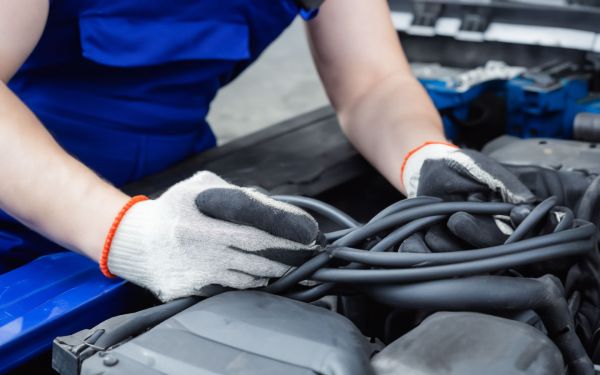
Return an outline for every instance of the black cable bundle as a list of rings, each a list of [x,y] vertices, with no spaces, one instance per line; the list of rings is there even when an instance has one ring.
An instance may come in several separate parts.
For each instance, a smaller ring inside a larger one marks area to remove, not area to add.
[[[379,302],[390,306],[414,309],[471,310],[535,310],[540,316],[549,335],[562,351],[571,372],[577,374],[594,374],[593,365],[575,329],[573,303],[567,303],[563,286],[559,279],[551,275],[536,278],[490,275],[488,274],[556,259],[588,259],[581,265],[586,273],[598,258],[596,226],[588,221],[590,215],[583,215],[587,220],[577,219],[570,209],[556,205],[556,198],[550,197],[533,207],[494,202],[442,202],[439,198],[423,197],[403,200],[385,209],[363,225],[334,207],[314,199],[294,196],[276,196],[275,198],[316,212],[339,224],[344,229],[325,234],[328,244],[323,251],[304,264],[267,287],[268,291],[304,301],[313,301],[333,292],[336,284],[351,288]],[[509,221],[514,229],[510,235],[498,234],[503,242],[484,247],[442,252],[398,252],[402,243],[413,235],[429,231],[441,224],[450,225],[470,220],[476,224],[471,229],[472,243],[486,243],[485,238],[477,239],[477,223],[481,223],[482,237],[486,237],[484,227],[495,219]],[[297,284],[305,279],[317,282],[316,286],[302,287]],[[586,213],[586,205],[579,208]]]

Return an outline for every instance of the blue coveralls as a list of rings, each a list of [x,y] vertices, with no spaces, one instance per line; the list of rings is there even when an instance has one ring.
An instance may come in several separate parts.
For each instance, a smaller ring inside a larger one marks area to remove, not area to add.
[[[119,186],[164,169],[190,155],[215,146],[215,138],[205,118],[218,89],[228,83],[255,60],[258,56],[293,20],[300,10],[293,0],[51,0],[47,25],[39,43],[29,58],[9,83],[10,88],[29,106],[64,149],[109,181]],[[32,259],[42,253],[59,249],[58,245],[53,244],[19,224],[0,211],[0,272]]]

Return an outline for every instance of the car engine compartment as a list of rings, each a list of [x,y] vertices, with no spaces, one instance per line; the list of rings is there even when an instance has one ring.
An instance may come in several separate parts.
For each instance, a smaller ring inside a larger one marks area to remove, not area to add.
[[[429,197],[406,199],[366,163],[341,133],[332,108],[317,110],[200,155],[124,188],[127,193],[154,196],[199,170],[210,170],[239,185],[257,187],[280,199],[304,208],[316,217],[324,236],[322,253],[262,290],[233,291],[217,290],[210,298],[187,298],[160,305],[139,289],[121,280],[107,280],[96,271],[96,265],[72,253],[45,255],[0,274],[0,303],[6,313],[0,322],[0,372],[10,371],[46,351],[52,338],[52,368],[64,375],[149,373],[244,374],[593,374],[600,371],[600,260],[598,250],[600,174],[600,53],[597,1],[555,1],[550,7],[534,0],[499,1],[391,0],[392,18],[416,77],[421,81],[441,115],[447,137],[461,147],[479,150],[506,166],[540,199],[533,205],[506,204],[493,194],[458,196],[448,203]],[[46,360],[43,369],[33,366],[18,369],[23,373],[49,371]],[[494,226],[500,221],[510,234],[499,233]]]
[[[95,327],[53,340],[53,368],[62,374],[187,373],[235,374],[247,373],[384,374],[479,374],[485,372],[504,374],[593,374],[600,359],[600,256],[598,252],[598,225],[600,221],[600,149],[596,145],[594,73],[568,64],[555,64],[533,69],[512,68],[500,63],[490,63],[470,71],[455,71],[452,80],[435,66],[415,65],[415,71],[430,94],[443,117],[446,133],[461,147],[478,149],[506,166],[540,199],[533,205],[505,204],[496,193],[478,193],[445,201],[431,197],[405,199],[363,161],[352,161],[354,151],[327,133],[309,135],[303,126],[295,129],[306,138],[284,134],[278,146],[268,143],[252,149],[249,154],[236,150],[202,163],[237,183],[266,189],[274,198],[305,208],[318,219],[323,236],[321,252],[301,266],[259,291],[215,290],[215,296],[202,300],[191,298],[112,318]],[[298,162],[294,157],[315,145],[317,139],[327,140],[304,164],[298,164],[304,180],[288,173]],[[140,186],[150,186],[155,195],[169,185],[159,176]],[[180,179],[198,167],[192,162],[176,170],[171,179]],[[509,104],[516,89],[527,103]],[[571,97],[573,81],[587,88]],[[340,160],[334,160],[335,149],[344,151]],[[583,127],[578,119],[583,112],[588,117]],[[334,159],[329,169],[321,162]],[[540,92],[538,82],[550,85]],[[568,104],[553,107],[554,100]],[[293,138],[296,151],[289,150]],[[255,164],[241,159],[263,161]]]
[[[405,374],[523,373],[532,374],[593,374],[600,359],[600,285],[598,239],[600,177],[585,168],[555,164],[565,152],[572,156],[583,142],[549,140],[543,143],[546,167],[534,164],[521,157],[521,165],[506,165],[541,199],[536,205],[515,205],[501,202],[494,194],[476,194],[451,203],[428,197],[399,200],[397,193],[373,171],[323,193],[317,199],[291,195],[273,195],[277,199],[303,207],[317,217],[325,238],[324,251],[261,291],[225,291],[199,302],[193,298],[179,303],[179,308],[141,325],[135,312],[114,327],[107,321],[94,328],[54,340],[53,367],[62,374],[121,373],[231,373]],[[528,140],[507,139],[483,149],[493,155],[515,156],[512,150]],[[494,225],[499,220],[511,229],[511,235],[502,234]],[[587,153],[579,153],[583,165],[591,161]],[[529,147],[531,160],[537,160],[536,150]]]

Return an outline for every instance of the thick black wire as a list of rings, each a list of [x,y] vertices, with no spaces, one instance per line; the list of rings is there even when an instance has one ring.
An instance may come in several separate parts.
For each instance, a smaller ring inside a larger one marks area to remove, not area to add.
[[[322,252],[309,260],[294,270],[264,288],[265,291],[273,293],[280,293],[295,286],[299,282],[308,279],[314,272],[323,267],[330,261],[331,257],[328,252]]]
[[[327,268],[319,269],[312,275],[311,279],[324,282],[364,284],[407,283],[478,274],[515,267],[560,257],[578,255],[594,250],[595,238],[589,240],[577,241],[540,248],[535,248],[525,252],[510,254],[467,262],[435,266],[404,269],[380,269],[358,270]]]
[[[330,283],[324,283],[319,285],[309,288],[305,290],[291,292],[284,294],[286,297],[305,302],[313,301],[323,297],[329,293],[336,284]]]
[[[442,202],[442,199],[435,197],[420,196],[422,197],[417,197],[400,201],[393,204],[387,207],[374,216],[369,222],[373,222],[397,212],[399,212],[411,208],[422,206],[428,204],[434,203],[438,203]]]
[[[461,211],[473,214],[486,215],[508,215],[514,206],[513,204],[505,203],[462,202],[461,202],[443,202],[411,208],[387,216],[358,228],[347,235],[334,242],[333,245],[340,246],[351,246],[363,241],[369,237],[381,232],[407,223],[414,220],[430,216],[439,215],[449,215]]]
[[[317,271],[324,283],[308,289],[287,293],[291,297],[306,301],[317,299],[323,296],[333,288],[336,280],[347,282],[340,275],[364,278],[356,275],[371,275],[375,272],[386,270],[361,270],[364,266],[355,262],[344,269],[323,269],[336,253],[336,248],[342,248],[363,241],[369,237],[395,226],[409,223],[397,229],[377,244],[372,250],[364,254],[372,254],[386,250],[421,229],[414,229],[426,227],[426,223],[431,223],[441,219],[430,215],[448,215],[458,211],[468,212],[474,214],[486,214],[491,215],[508,214],[514,205],[502,203],[466,202],[451,202],[427,204],[428,199],[420,199],[416,206],[396,204],[388,207],[388,212],[394,212],[387,216],[379,215],[380,219],[370,222],[363,226],[354,229],[346,235],[333,243],[330,252],[323,252],[267,287],[266,290],[275,293],[282,293],[297,285],[300,281],[309,279]],[[521,228],[513,238],[518,238],[526,234],[542,220],[554,204],[554,198],[549,198],[532,211],[528,217],[535,213],[532,218],[521,223]],[[554,252],[546,254],[533,254],[533,261],[561,256],[565,253],[564,249],[554,249]],[[512,262],[528,262],[530,255],[520,257],[500,258],[508,264],[516,264]],[[464,262],[477,269],[480,265],[468,264],[474,261],[485,261],[487,257],[476,257],[477,253],[473,253],[474,259]],[[439,256],[440,264],[447,264],[442,259],[444,253],[438,253],[433,256]],[[501,254],[509,255],[514,251],[501,248]],[[432,254],[404,254],[409,256],[434,255]],[[418,278],[430,278],[425,274],[417,274]],[[332,273],[336,279],[322,279],[323,275],[330,278]],[[512,250],[518,251],[523,245],[519,245]],[[494,265],[485,263],[486,269]],[[401,279],[411,275],[399,275]],[[537,237],[533,243],[543,237]],[[433,265],[437,261],[432,257]],[[398,212],[399,207],[405,209]],[[420,269],[428,270],[427,266]],[[344,254],[343,248],[339,253]],[[388,271],[403,271],[401,270],[387,270]],[[448,258],[453,256],[450,252]],[[470,257],[466,254],[461,256]],[[564,226],[568,223],[566,219]],[[496,259],[501,257],[492,257]]]
[[[586,190],[580,200],[577,210],[577,217],[586,220],[591,221],[592,219],[593,213],[596,208],[596,204],[600,195],[600,176],[597,176],[591,183]]]
[[[552,232],[557,233],[566,230],[572,227],[574,222],[574,217],[573,213],[569,208],[565,207],[560,207],[559,212],[563,213],[562,217]]]
[[[362,225],[349,215],[345,213],[337,208],[319,200],[307,197],[287,195],[276,195],[271,197],[277,200],[295,205],[299,207],[309,209],[326,217],[330,220],[344,227],[354,228]]]
[[[328,242],[332,242],[348,234],[355,229],[353,228],[346,228],[348,229],[343,229],[331,232],[326,233],[324,234],[325,238]]]
[[[505,242],[505,244],[513,243],[522,239],[536,227],[546,216],[550,211],[556,204],[557,198],[553,196],[546,199],[534,208],[531,212],[517,227],[514,231],[508,238]]]
[[[378,252],[385,251],[388,246],[393,246],[394,244],[402,241],[409,236],[445,218],[445,214],[436,216],[426,217],[415,220],[397,229],[374,246],[369,252]],[[323,254],[311,259],[319,258],[316,262],[309,267],[305,267],[301,272],[296,272],[290,275],[284,282],[278,283],[276,282],[267,287],[267,290],[273,292],[273,290],[280,292],[290,287],[299,281],[309,278],[312,274],[326,265],[333,255],[328,251],[328,258]],[[304,291],[298,292],[292,292],[286,296],[304,301],[307,301],[320,298],[328,293],[336,284],[331,283],[325,283]],[[357,269],[365,267],[361,264],[353,263],[343,269]]]
[[[422,230],[442,221],[447,218],[447,215],[434,215],[436,216],[423,217],[410,222],[395,230],[385,237],[369,250],[368,253],[378,253],[383,252],[400,243],[410,236]]]
[[[422,206],[427,204],[443,202],[440,198],[430,197],[415,197],[417,198],[408,199],[397,202],[387,207],[381,211],[368,222],[371,223],[389,215],[408,209],[417,207]],[[346,228],[348,229],[343,229],[333,232],[325,233],[325,237],[328,241],[332,242],[352,232],[354,228]]]
[[[331,255],[335,258],[377,267],[403,267],[426,266],[466,262],[526,251],[569,242],[588,239],[596,234],[596,227],[592,224],[586,222],[575,228],[553,233],[539,237],[531,238],[507,245],[501,245],[478,249],[439,253],[419,253],[375,252],[344,247],[331,249]]]
[[[474,214],[485,214],[489,215],[508,214],[515,205],[505,203],[459,202],[446,202],[442,203],[435,203],[428,205],[410,208],[390,215],[373,222],[368,223],[334,242],[332,246],[349,246],[363,241],[369,237],[390,228],[395,227],[423,218],[435,215],[448,215],[458,211],[462,211]],[[277,280],[270,285],[266,287],[266,290],[273,293],[279,293],[292,287],[300,281],[308,279],[317,270],[323,267],[330,261],[331,257],[328,253],[321,253],[291,272]],[[323,286],[319,287],[323,291],[330,290],[334,285],[332,284],[327,287]]]

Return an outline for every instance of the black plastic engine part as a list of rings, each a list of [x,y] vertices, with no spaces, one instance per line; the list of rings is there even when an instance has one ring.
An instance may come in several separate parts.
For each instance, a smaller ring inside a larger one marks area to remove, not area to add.
[[[368,342],[351,322],[344,317],[328,310],[267,293],[252,291],[238,291],[225,293],[202,301],[158,325],[147,332],[111,350],[98,353],[83,362],[81,374],[96,374],[169,373],[176,374],[206,373],[215,374],[373,374],[369,360],[373,350]]]
[[[560,351],[549,339],[538,330],[524,323],[479,313],[461,312],[438,312],[425,319],[421,324],[389,345],[374,357],[372,363],[377,375],[421,375],[434,374],[439,375],[464,374],[518,374],[547,375],[564,373],[564,364]]]
[[[537,279],[532,279],[497,276],[478,276],[469,278],[441,280],[407,285],[392,285],[375,288],[369,288],[365,291],[377,301],[403,308],[442,310],[498,311],[496,310],[521,310],[536,309],[548,330],[549,335],[561,350],[569,367],[570,374],[594,374],[593,365],[575,331],[575,327],[560,282],[556,277],[548,275]]]

